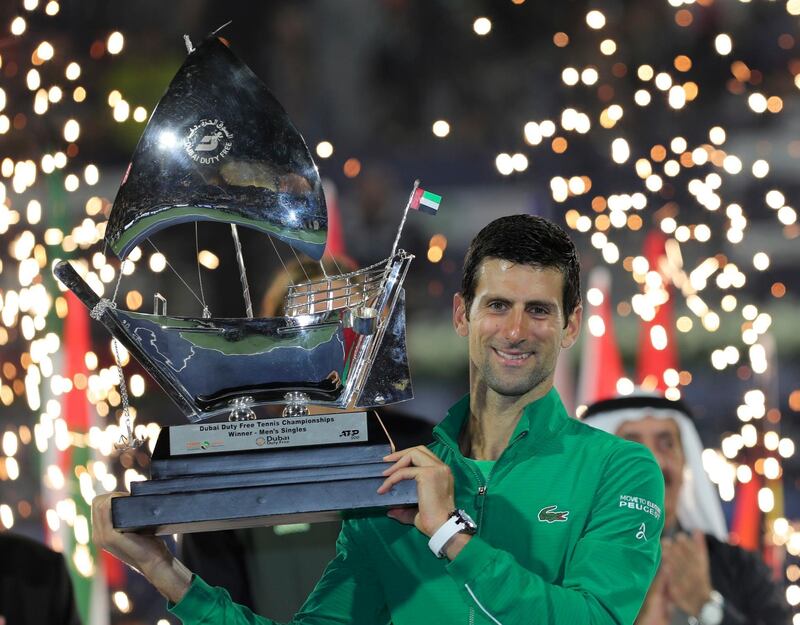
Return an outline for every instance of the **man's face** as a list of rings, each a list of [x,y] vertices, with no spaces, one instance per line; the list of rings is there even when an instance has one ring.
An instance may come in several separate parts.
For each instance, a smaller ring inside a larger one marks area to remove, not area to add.
[[[466,311],[464,298],[459,293],[454,296],[454,324],[458,334],[468,338],[472,388],[485,389],[505,397],[517,397],[541,390],[546,382],[552,383],[557,358],[561,349],[569,347],[574,343],[580,327],[581,309],[577,307],[566,323],[562,304],[563,290],[563,275],[556,269],[542,269],[494,258],[487,258],[478,267],[475,294],[470,310]]]
[[[677,510],[678,496],[683,483],[683,471],[685,460],[678,425],[672,418],[665,418],[661,419],[647,416],[639,420],[624,422],[618,429],[616,433],[620,437],[640,443],[646,446],[653,454],[660,466],[665,480],[665,514],[667,525],[671,526],[674,521]]]

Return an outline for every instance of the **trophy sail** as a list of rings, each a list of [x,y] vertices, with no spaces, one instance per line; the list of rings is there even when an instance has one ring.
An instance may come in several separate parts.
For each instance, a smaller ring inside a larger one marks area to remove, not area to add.
[[[189,54],[156,107],[137,146],[112,207],[105,237],[115,254],[123,260],[134,247],[154,233],[177,223],[196,221],[214,221],[237,224],[270,234],[318,261],[326,246],[327,212],[319,174],[304,141],[282,107],[259,78],[216,37],[211,37]]]

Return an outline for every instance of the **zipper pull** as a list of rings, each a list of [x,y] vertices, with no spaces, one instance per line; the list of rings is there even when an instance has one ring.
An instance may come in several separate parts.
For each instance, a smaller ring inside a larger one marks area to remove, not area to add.
[[[482,509],[485,493],[486,495],[487,488],[485,485],[481,485],[478,489],[475,498],[475,506],[477,510]]]

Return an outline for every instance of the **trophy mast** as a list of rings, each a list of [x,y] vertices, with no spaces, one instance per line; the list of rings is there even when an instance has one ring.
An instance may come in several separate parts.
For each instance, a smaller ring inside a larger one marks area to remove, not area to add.
[[[231,222],[230,226],[236,252],[236,256],[244,300],[248,319],[253,319],[253,309],[252,305],[244,260],[242,252],[242,248],[238,233],[237,225]]]
[[[391,251],[390,258],[394,257],[407,217],[410,208],[414,198],[414,196],[420,184],[420,180],[416,179],[415,181],[404,211],[402,219]]]

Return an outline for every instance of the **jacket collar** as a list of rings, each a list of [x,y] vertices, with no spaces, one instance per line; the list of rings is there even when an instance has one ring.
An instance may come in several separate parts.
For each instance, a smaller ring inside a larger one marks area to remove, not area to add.
[[[525,407],[509,443],[524,435],[536,446],[547,439],[560,430],[569,417],[554,386],[549,392],[539,399],[529,404]],[[459,436],[470,415],[470,396],[468,393],[449,409],[445,417],[434,429],[434,436],[457,451]]]

